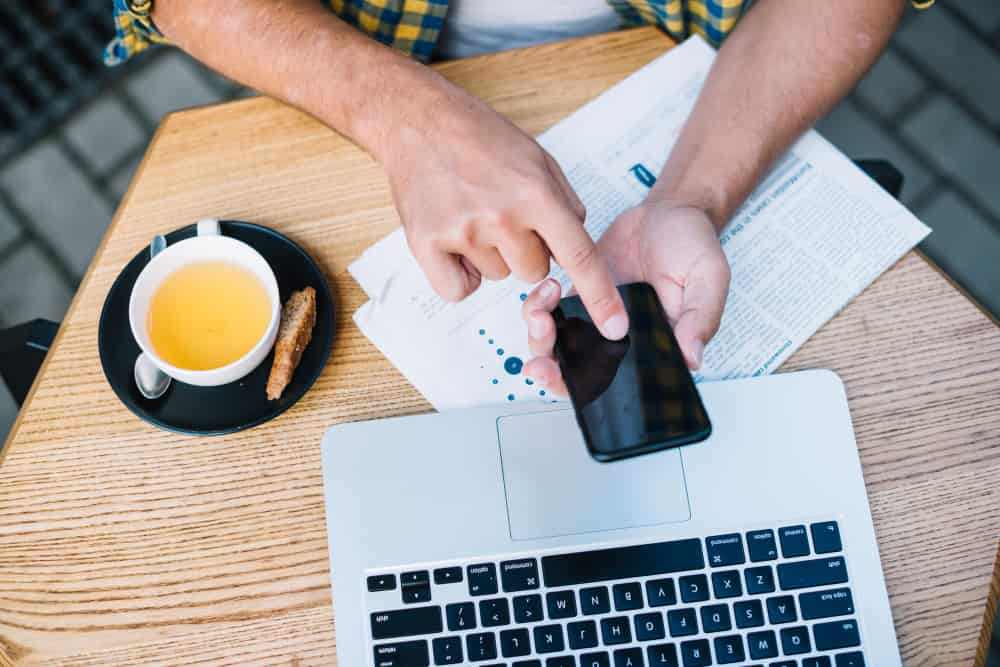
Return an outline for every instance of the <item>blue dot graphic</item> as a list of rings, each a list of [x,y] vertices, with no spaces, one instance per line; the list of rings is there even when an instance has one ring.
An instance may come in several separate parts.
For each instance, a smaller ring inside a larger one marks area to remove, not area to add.
[[[540,390],[539,393],[540,396],[544,396],[546,395],[546,391],[544,390]]]
[[[493,344],[494,343],[494,339],[490,338],[488,341],[489,344]]]
[[[498,385],[498,379],[494,378],[493,380],[492,378],[492,384],[496,385],[497,383]]]
[[[507,372],[512,375],[516,375],[520,373],[523,367],[523,362],[520,358],[512,356],[505,361],[504,367]]]
[[[512,393],[507,396],[508,401],[512,401],[515,399],[515,395]]]
[[[519,296],[519,297],[521,301],[525,301],[527,298],[527,294],[525,293],[521,293]]]
[[[504,349],[502,348],[498,348],[497,351],[496,350],[498,356],[502,356],[504,353]]]
[[[479,335],[484,335],[485,333],[485,329],[479,329]]]
[[[526,384],[529,385],[529,386],[534,384],[533,380],[529,378],[526,378],[525,381]]]

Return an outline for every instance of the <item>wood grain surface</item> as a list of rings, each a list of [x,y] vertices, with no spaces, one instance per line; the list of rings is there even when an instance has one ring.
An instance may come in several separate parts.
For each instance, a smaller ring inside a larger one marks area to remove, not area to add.
[[[107,665],[126,664],[305,665],[336,664],[318,443],[325,429],[337,422],[427,411],[430,407],[354,326],[349,316],[365,297],[344,269],[364,248],[399,224],[383,173],[371,158],[311,118],[269,99],[260,98],[173,114],[165,119],[71,307],[39,380],[10,437],[0,472],[0,665]],[[995,605],[1000,514],[1000,330],[917,255],[911,253],[848,306],[789,361],[783,369],[834,368],[846,382],[899,639],[907,666],[964,666],[984,660],[984,617]],[[152,237],[205,216],[253,221],[274,227],[300,243],[323,266],[340,309],[332,358],[316,385],[293,409],[263,427],[226,437],[192,438],[159,431],[138,420],[116,400],[99,367],[96,338],[101,304],[116,274]],[[671,46],[659,33],[646,28],[445,64],[439,70],[485,99],[532,134],[539,132]]]

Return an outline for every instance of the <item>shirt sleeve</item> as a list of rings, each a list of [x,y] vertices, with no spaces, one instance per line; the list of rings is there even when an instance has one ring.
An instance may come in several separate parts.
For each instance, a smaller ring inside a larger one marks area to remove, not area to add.
[[[115,31],[115,36],[104,49],[104,61],[107,66],[114,66],[122,63],[155,43],[169,43],[155,25],[151,16],[153,0],[112,0]]]

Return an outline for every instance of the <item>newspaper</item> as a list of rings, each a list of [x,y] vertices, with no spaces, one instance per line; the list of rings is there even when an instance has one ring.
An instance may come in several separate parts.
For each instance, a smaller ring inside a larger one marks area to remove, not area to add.
[[[931,231],[813,130],[792,145],[725,227],[719,237],[732,270],[732,281],[720,329],[707,347],[696,382],[769,374],[863,289]],[[513,278],[485,283],[472,295],[456,305],[443,301],[434,292],[407,248],[402,230],[397,230],[371,247],[348,268],[370,298],[353,316],[360,329],[438,410],[509,401],[553,399],[521,370],[530,356],[520,306],[532,286]],[[619,213],[641,202],[661,169],[699,93],[716,53],[696,36],[647,65],[537,138],[558,162],[587,208],[586,229],[598,239]],[[569,280],[555,265],[551,274],[566,288]]]

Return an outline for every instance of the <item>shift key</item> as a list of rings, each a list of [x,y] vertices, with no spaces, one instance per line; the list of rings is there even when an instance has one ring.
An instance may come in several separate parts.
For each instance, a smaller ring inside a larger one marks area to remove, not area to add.
[[[372,636],[373,640],[379,640],[438,633],[443,630],[441,610],[439,606],[426,606],[394,611],[377,612],[371,614],[371,624]]]
[[[428,667],[430,663],[430,658],[426,640],[419,640],[374,646],[374,667]]]
[[[783,590],[790,590],[846,583],[848,579],[845,558],[839,557],[823,558],[779,564],[777,569],[780,585]]]

